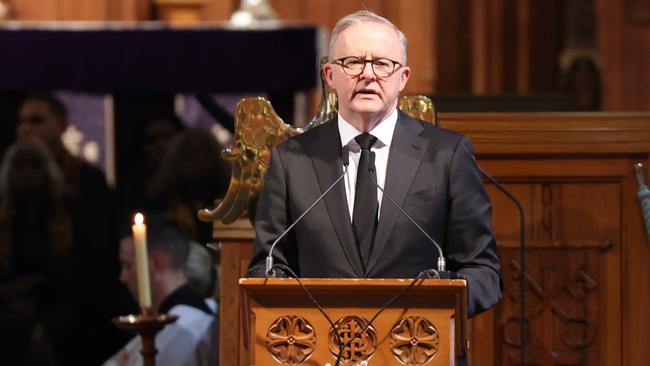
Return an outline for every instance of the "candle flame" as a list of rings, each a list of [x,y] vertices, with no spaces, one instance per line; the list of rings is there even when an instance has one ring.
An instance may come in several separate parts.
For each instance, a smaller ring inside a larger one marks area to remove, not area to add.
[[[144,216],[140,213],[138,211],[134,217],[134,223],[137,225],[141,225],[144,221]]]

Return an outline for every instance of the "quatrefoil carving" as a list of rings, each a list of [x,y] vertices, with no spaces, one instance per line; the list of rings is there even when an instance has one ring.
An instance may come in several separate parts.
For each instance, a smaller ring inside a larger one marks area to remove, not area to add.
[[[285,316],[276,320],[270,327],[267,333],[266,342],[268,350],[279,363],[286,364],[298,364],[307,360],[315,350],[316,342],[316,334],[312,325],[304,318],[297,316]]]
[[[391,332],[391,351],[401,364],[408,365],[421,365],[429,361],[439,350],[439,333],[433,324],[425,318],[417,316],[411,316],[400,320],[393,328]]]

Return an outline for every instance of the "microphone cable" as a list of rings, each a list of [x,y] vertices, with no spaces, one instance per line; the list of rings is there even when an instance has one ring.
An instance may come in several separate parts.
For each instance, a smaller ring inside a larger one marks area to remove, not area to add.
[[[426,271],[420,272],[410,283],[410,284],[402,289],[382,306],[372,317],[361,331],[355,331],[346,343],[342,342],[335,324],[327,314],[322,306],[315,298],[292,269],[284,264],[279,263],[274,265],[274,269],[280,269],[296,280],[303,291],[312,303],[316,306],[319,311],[326,319],[330,325],[330,329],[334,332],[339,348],[339,352],[336,359],[334,366],[339,366],[341,361],[343,351],[356,339],[360,336],[366,333],[378,316],[399,299],[416,284],[424,279],[422,276]]]
[[[526,283],[525,260],[525,219],[523,206],[521,204],[514,196],[492,177],[479,166],[477,165],[479,170],[485,178],[489,180],[495,187],[509,198],[517,207],[519,214],[519,241],[520,239],[519,253],[520,269],[519,267],[520,277],[519,285],[520,295],[520,349],[520,366],[526,366],[525,355],[526,341],[525,336],[526,322],[525,291]]]
[[[356,339],[357,334],[355,333],[354,337],[344,345],[342,342],[336,326],[329,316],[327,314],[321,304],[317,301],[313,295],[302,282],[295,272],[289,267],[283,264],[279,263],[278,264],[274,264],[272,269],[278,269],[286,273],[290,277],[295,279],[306,295],[309,299],[317,308],[322,315],[323,315],[330,325],[330,329],[334,331],[337,343],[339,347],[339,352],[336,361],[335,366],[339,365],[343,350],[347,347],[352,340]]]
[[[437,274],[437,278],[442,278],[443,275],[449,278],[455,278],[450,272],[446,270],[446,261],[444,257],[442,248],[419,224],[396,202],[371,176],[369,179],[382,193],[386,197],[398,208],[403,215],[407,217],[412,224],[435,246],[438,252],[437,269],[430,269]],[[375,154],[371,150],[370,157],[369,172],[374,173],[376,169],[375,164]]]

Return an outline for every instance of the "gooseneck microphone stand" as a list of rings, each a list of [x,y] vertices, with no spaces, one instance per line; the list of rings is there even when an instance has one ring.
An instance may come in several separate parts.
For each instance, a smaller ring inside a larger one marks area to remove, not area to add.
[[[526,366],[525,357],[526,340],[525,333],[526,326],[525,297],[525,291],[526,283],[525,278],[526,274],[525,269],[525,220],[523,207],[519,201],[507,190],[499,183],[481,168],[479,166],[479,169],[485,178],[489,180],[495,187],[509,198],[517,207],[519,214],[519,245],[520,277],[519,281],[520,299],[520,340],[520,366]]]

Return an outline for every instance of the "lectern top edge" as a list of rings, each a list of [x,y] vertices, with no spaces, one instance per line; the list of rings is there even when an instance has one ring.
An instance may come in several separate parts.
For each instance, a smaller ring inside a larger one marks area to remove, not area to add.
[[[400,287],[411,284],[414,279],[362,278],[364,279],[354,278],[301,278],[300,282],[307,286],[344,287],[371,287],[375,286],[382,287],[389,287],[393,286]],[[297,280],[293,278],[239,278],[239,286],[257,286],[261,285],[265,286],[280,287],[297,284]],[[467,287],[466,281],[462,279],[419,279],[416,286],[437,287],[442,288],[447,287],[452,288]]]

